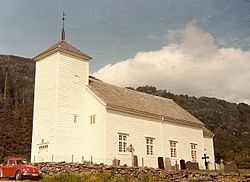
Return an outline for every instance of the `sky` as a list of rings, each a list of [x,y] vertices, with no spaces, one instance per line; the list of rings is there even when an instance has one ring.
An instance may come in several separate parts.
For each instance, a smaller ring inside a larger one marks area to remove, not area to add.
[[[30,0],[0,0],[0,54],[14,55],[31,58],[35,56],[60,40],[62,24],[62,13],[65,12],[66,16],[65,28],[66,32],[66,41],[91,56],[90,70],[92,75],[106,82],[120,86],[135,86],[150,85],[177,94],[185,94],[198,97],[203,96],[214,97],[237,103],[244,102],[250,104],[250,0],[244,0],[140,0],[49,0],[38,1]]]

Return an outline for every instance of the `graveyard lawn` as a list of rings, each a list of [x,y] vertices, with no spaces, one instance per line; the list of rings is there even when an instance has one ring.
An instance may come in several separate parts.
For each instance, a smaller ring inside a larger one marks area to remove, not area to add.
[[[116,181],[123,182],[146,182],[144,181],[152,182],[156,181],[167,182],[174,181],[170,178],[166,178],[162,176],[150,176],[152,175],[138,177],[134,177],[130,175],[125,175],[117,176],[111,175],[107,173],[100,173],[90,174],[92,173],[76,174],[73,173],[69,174],[64,174],[52,176],[48,176],[42,179],[41,182],[55,182],[70,181],[81,182],[79,181],[98,182],[108,181],[111,182],[118,182]],[[227,182],[235,182],[244,180],[246,180],[238,176],[224,176],[223,178],[219,178],[223,181]],[[190,179],[180,179],[181,181],[186,182],[190,181]],[[246,174],[250,174],[248,169],[248,171],[245,170]]]
[[[239,173],[242,174],[250,174],[250,169],[239,169]]]
[[[239,169],[239,173],[242,174],[249,174],[250,176],[250,169]],[[218,173],[219,174],[225,172],[222,170],[209,170],[210,173]]]
[[[59,182],[66,181],[79,182],[77,181],[99,182],[107,181],[112,182],[118,182],[116,181],[123,182],[135,182],[154,181],[171,182],[171,179],[167,179],[163,177],[157,176],[159,177],[154,176],[150,176],[150,175],[142,177],[138,177],[138,178],[127,175],[117,176],[111,175],[107,173],[99,173],[93,174],[89,173],[79,174],[75,174],[71,173],[73,174],[64,174],[53,176],[49,176],[42,179],[41,182]]]

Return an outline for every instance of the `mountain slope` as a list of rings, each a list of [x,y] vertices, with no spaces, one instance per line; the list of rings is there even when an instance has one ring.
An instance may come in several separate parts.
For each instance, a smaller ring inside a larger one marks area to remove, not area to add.
[[[32,124],[33,110],[33,99],[34,81],[35,65],[33,60],[25,58],[14,56],[10,56],[0,55],[0,121],[0,159],[3,159],[3,157],[15,155],[22,156],[28,159],[30,155],[31,141]]]

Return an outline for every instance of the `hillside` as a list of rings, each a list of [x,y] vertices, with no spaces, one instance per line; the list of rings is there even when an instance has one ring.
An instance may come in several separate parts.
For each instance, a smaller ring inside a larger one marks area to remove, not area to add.
[[[0,159],[12,155],[18,155],[30,159],[31,137],[32,126],[33,104],[35,62],[30,59],[14,56],[0,55],[0,140]],[[163,97],[172,99],[199,119],[207,125],[205,126],[215,133],[215,153],[219,153],[223,158],[223,159],[228,161],[233,159],[242,167],[246,167],[250,168],[250,133],[250,106],[243,103],[237,104],[228,102],[214,98],[202,97],[198,98],[185,95],[177,95],[170,93],[165,90],[158,90],[154,87],[150,86],[145,86],[136,88],[129,88],[139,91]]]
[[[34,79],[35,66],[34,62],[30,59],[14,56],[10,56],[0,55],[0,121],[0,160],[7,156],[17,155],[29,158],[30,154],[31,142],[32,125],[33,109],[33,101]]]

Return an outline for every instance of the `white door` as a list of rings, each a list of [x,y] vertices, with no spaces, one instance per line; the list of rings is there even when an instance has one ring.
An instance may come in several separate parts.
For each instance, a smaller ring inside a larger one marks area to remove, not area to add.
[[[38,162],[47,162],[48,160],[48,144],[44,144],[46,145],[39,145],[38,148]]]

